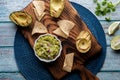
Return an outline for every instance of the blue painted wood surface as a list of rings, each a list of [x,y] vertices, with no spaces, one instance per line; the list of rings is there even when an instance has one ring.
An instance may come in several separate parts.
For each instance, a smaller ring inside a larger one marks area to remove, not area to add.
[[[32,0],[0,0],[0,80],[24,80],[26,79],[22,76],[17,67],[14,56],[14,39],[16,31],[16,27],[15,26],[9,19],[9,17],[8,17],[11,12],[20,10],[22,9],[29,4]],[[112,22],[106,22],[104,18],[105,17],[97,17],[102,25],[103,28],[105,32],[107,41],[107,53],[106,57],[105,62],[101,70],[97,75],[100,79],[101,80],[120,80],[120,52],[116,52],[111,49],[110,46],[110,41],[113,36],[108,36],[107,32],[108,28],[111,23],[116,21],[120,21],[120,5],[119,5],[114,13],[108,15],[106,16],[110,16],[112,18]],[[94,14],[95,6],[92,0],[69,0],[75,2],[82,5],[87,8]],[[120,29],[114,34],[116,35],[120,34]],[[111,0],[110,1],[114,2],[117,0]]]

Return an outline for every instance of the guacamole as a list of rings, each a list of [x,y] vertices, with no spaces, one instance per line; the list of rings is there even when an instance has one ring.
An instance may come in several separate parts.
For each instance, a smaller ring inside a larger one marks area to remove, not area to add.
[[[37,40],[34,46],[34,48],[36,52],[36,54],[39,58],[47,60],[51,60],[55,58],[59,53],[61,44],[60,43],[60,42],[55,36],[51,35],[42,35],[44,36],[40,36]]]

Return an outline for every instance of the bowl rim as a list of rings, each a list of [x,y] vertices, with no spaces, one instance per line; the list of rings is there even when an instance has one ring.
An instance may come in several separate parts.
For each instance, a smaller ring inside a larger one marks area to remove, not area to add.
[[[35,56],[41,61],[49,63],[49,62],[53,62],[54,61],[59,57],[60,57],[62,49],[62,45],[60,40],[56,35],[50,34],[46,33],[48,34],[43,34],[41,35],[35,40],[33,48]],[[59,42],[60,47],[58,55],[53,59],[52,60],[48,60],[40,58],[37,54],[35,50],[35,45],[39,39],[41,37],[46,36],[49,35],[55,37],[55,40],[56,38]]]

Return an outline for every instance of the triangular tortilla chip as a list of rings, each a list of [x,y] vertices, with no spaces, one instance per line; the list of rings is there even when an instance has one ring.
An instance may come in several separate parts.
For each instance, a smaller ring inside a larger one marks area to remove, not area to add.
[[[41,16],[39,16],[36,9],[34,7],[33,9],[35,14],[38,21],[40,21],[45,14],[45,12],[42,13]]]
[[[34,27],[32,31],[32,35],[34,35],[36,33],[48,33],[47,28],[40,22],[36,21]]]
[[[35,0],[34,2],[33,0],[33,4],[35,8],[37,13],[38,13],[38,16],[41,16],[43,13],[45,9],[45,2],[43,1],[39,1]]]
[[[66,54],[65,57],[63,68],[63,70],[68,71],[66,72],[71,72],[73,64],[74,58],[74,53],[68,53],[70,54]]]
[[[57,23],[62,31],[68,36],[69,36],[69,33],[74,26],[75,26],[75,23],[71,22],[73,21],[65,20],[59,20]]]
[[[69,37],[67,35],[63,33],[63,31],[59,28],[58,28],[52,32],[57,35],[67,39]]]

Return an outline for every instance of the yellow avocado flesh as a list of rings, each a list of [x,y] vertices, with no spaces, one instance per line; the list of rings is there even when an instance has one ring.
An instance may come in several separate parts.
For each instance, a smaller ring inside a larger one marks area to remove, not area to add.
[[[58,1],[54,2],[56,1],[52,1],[51,7],[55,7],[54,8],[55,11],[59,10],[62,6],[61,5],[61,1],[60,0]]]
[[[54,17],[58,18],[61,14],[63,10],[64,6],[64,0],[51,0],[50,3],[50,13],[52,17]]]
[[[81,40],[80,40],[78,44],[79,46],[79,48],[83,49],[87,49],[89,47],[88,42],[87,40],[83,39]]]
[[[79,40],[76,42],[76,46],[79,52],[84,53],[88,52],[91,47],[91,42],[90,41],[85,39],[80,39],[82,40]]]
[[[89,32],[85,31],[81,31],[78,36],[77,38],[76,45],[77,50],[82,53],[86,53],[90,50],[91,46],[91,37]]]
[[[32,20],[32,18],[28,13],[21,11],[17,11],[10,14],[10,16],[11,21],[12,21],[16,24],[23,27],[26,27],[31,24]]]

